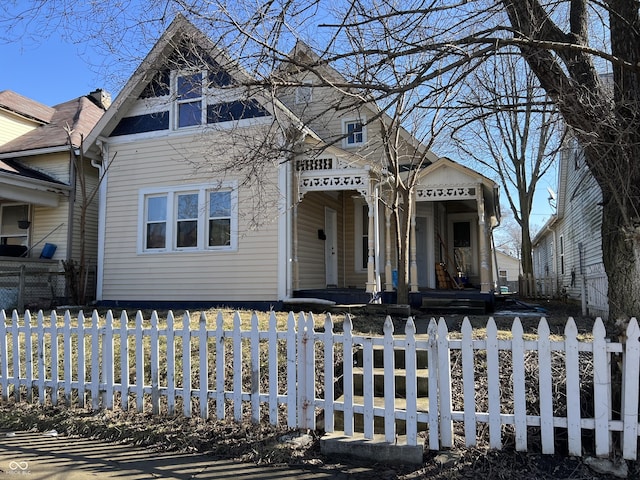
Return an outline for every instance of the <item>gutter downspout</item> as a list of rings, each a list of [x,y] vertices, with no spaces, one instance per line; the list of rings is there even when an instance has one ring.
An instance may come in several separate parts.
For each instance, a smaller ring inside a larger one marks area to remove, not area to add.
[[[106,209],[107,169],[104,164],[109,161],[109,151],[107,139],[103,137],[98,137],[96,144],[100,149],[100,153],[102,161],[91,160],[92,167],[97,168],[99,172],[98,215],[98,246],[96,266],[96,301],[102,301],[103,279],[104,245],[105,239]]]

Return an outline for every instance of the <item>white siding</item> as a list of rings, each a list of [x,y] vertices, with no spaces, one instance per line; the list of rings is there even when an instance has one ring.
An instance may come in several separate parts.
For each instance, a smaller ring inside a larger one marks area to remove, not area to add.
[[[39,125],[34,122],[7,112],[0,109],[0,146],[36,128]]]
[[[331,195],[323,193],[311,192],[306,195],[298,207],[298,244],[299,284],[301,289],[326,288],[325,259],[325,242],[318,238],[318,229],[325,229],[325,207],[329,207],[337,211],[338,237],[338,286],[344,286],[344,270],[345,248],[342,207],[342,194]]]
[[[181,136],[181,137],[140,140],[134,143],[118,143],[110,146],[110,156],[115,159],[108,172],[108,181],[104,252],[103,299],[129,301],[269,301],[277,298],[277,266],[278,238],[276,214],[272,213],[270,218],[260,218],[265,224],[258,230],[250,229],[249,219],[242,215],[251,213],[252,193],[244,188],[239,191],[240,208],[238,251],[220,251],[141,253],[137,252],[139,189],[147,187],[172,186],[205,183],[207,179],[201,176],[196,180],[194,165],[204,161],[202,137]],[[214,180],[233,180],[233,172],[228,172],[224,178],[213,176],[210,180],[215,185]],[[277,173],[274,167],[273,178],[264,178],[265,186],[270,187],[269,180],[275,182]],[[274,188],[268,194],[275,198]]]

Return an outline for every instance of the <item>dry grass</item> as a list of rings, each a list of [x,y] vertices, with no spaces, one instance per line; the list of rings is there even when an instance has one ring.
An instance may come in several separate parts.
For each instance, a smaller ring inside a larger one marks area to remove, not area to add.
[[[266,421],[256,425],[246,421],[241,423],[162,415],[157,416],[121,410],[91,412],[87,409],[9,403],[0,405],[0,428],[49,430],[55,427],[61,434],[87,436],[114,441],[123,441],[153,449],[208,452],[212,455],[260,463],[310,465],[332,471],[348,472],[348,478],[371,478],[370,473],[358,474],[358,463],[347,459],[322,458],[317,440],[302,448],[280,441],[284,435],[292,433],[287,428],[268,425]],[[444,462],[437,452],[426,452],[423,465],[419,468],[379,466],[377,479],[415,479],[419,478],[450,479],[480,478],[493,479],[549,479],[553,478],[582,479],[608,478],[593,473],[578,459],[562,455],[567,443],[559,432],[558,455],[539,455],[539,436],[536,428],[529,428],[530,453],[514,452],[512,432],[504,426],[503,451],[491,451],[487,449],[488,433],[486,425],[478,424],[479,448],[464,448],[462,424],[455,424],[457,438],[454,447],[447,455],[454,461]],[[560,340],[567,317],[573,315],[586,341],[594,320],[577,316],[570,306],[561,304],[550,309],[546,316],[553,334]],[[558,417],[564,415],[566,409],[563,405],[565,374],[561,354],[557,352],[552,363],[554,379],[554,408]],[[383,317],[354,314],[352,318],[355,333],[382,334]],[[486,411],[487,388],[485,362],[480,359],[475,362],[477,411]],[[511,368],[509,355],[502,351],[500,357],[502,384],[501,393],[504,412],[513,408],[509,405]],[[523,326],[529,338],[535,338],[540,317],[521,315]],[[535,352],[528,352],[532,356],[527,362],[526,376],[529,385],[537,385]],[[470,316],[475,336],[482,336],[488,316]],[[495,317],[502,338],[509,338],[512,318]],[[454,409],[461,409],[461,378],[453,375]],[[586,379],[583,383],[584,402],[581,406],[584,415],[589,416],[591,386]],[[537,403],[537,390],[533,387],[527,392],[528,410],[534,415]],[[226,309],[222,314],[225,329],[233,329],[235,312]],[[445,316],[450,332],[460,328],[462,316]],[[243,330],[250,329],[253,312],[239,312]],[[588,379],[591,365],[586,356],[581,363],[581,378]],[[207,328],[214,328],[218,313],[218,310],[207,312]],[[280,313],[276,317],[279,330],[287,327],[288,315]],[[406,319],[394,318],[395,333],[403,333]],[[259,330],[268,329],[269,315],[258,315]],[[454,373],[461,360],[459,351],[452,351],[451,358]],[[324,323],[324,315],[314,315],[315,329],[322,331]],[[630,466],[630,478],[639,478],[640,469],[635,461]],[[189,312],[190,323],[194,329],[200,320],[199,312]],[[334,315],[334,331],[341,331],[344,316]],[[415,317],[419,325],[425,325],[432,316],[426,314]],[[592,449],[591,441],[587,434],[584,439],[586,455]],[[183,312],[175,312],[176,325],[181,325]],[[167,312],[159,312],[159,319],[163,326]],[[149,323],[150,312],[143,312],[146,327]],[[263,389],[269,378],[262,376]],[[198,414],[197,401],[194,405],[194,415]],[[338,351],[336,361],[342,361]],[[281,408],[281,419],[286,412]]]

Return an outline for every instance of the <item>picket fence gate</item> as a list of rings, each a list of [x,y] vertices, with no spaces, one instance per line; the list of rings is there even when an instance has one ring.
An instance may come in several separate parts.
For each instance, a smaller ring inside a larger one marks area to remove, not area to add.
[[[95,310],[88,320],[80,311],[74,320],[68,310],[61,319],[54,311],[46,322],[44,313],[18,315],[14,310],[10,318],[0,309],[0,385],[2,400],[75,404],[94,408],[148,408],[157,415],[163,407],[172,416],[181,400],[183,416],[191,416],[195,405],[201,418],[210,418],[209,406],[213,403],[217,420],[231,416],[241,422],[247,413],[255,423],[261,420],[261,407],[266,407],[269,423],[277,424],[283,414],[289,428],[316,428],[316,415],[323,410],[325,431],[333,432],[335,412],[343,411],[345,436],[354,435],[354,415],[362,415],[365,438],[373,438],[375,417],[383,417],[385,441],[397,443],[396,420],[406,421],[406,445],[417,445],[423,437],[429,450],[453,447],[455,422],[462,422],[467,447],[478,443],[478,425],[487,424],[489,448],[501,449],[505,426],[512,426],[517,451],[526,451],[532,428],[539,437],[543,454],[555,453],[557,428],[565,431],[568,455],[583,455],[583,432],[591,431],[596,456],[612,455],[615,444],[621,445],[623,459],[638,459],[640,365],[640,329],[635,318],[629,323],[625,344],[608,341],[602,320],[595,320],[592,341],[579,341],[575,322],[569,317],[562,341],[552,339],[546,319],[540,319],[535,340],[525,336],[519,318],[514,319],[510,339],[499,338],[495,321],[489,317],[484,338],[476,338],[468,318],[463,321],[461,332],[449,332],[444,319],[429,321],[426,334],[418,335],[412,317],[407,318],[404,335],[394,335],[392,320],[386,317],[382,336],[354,334],[350,315],[344,315],[342,332],[334,332],[333,316],[326,314],[322,331],[314,331],[314,315],[289,312],[285,331],[278,330],[275,312],[271,312],[267,330],[259,330],[257,313],[251,316],[251,329],[242,331],[241,313],[233,313],[233,328],[225,331],[222,311],[212,323],[203,312],[195,329],[189,313],[184,313],[181,327],[170,311],[162,326],[155,311],[147,321],[139,311],[132,325],[123,310],[118,326],[110,310],[103,321]],[[416,351],[428,351],[429,411],[417,409]],[[401,409],[395,405],[394,349],[405,351],[406,407]],[[382,348],[384,357],[384,407],[375,406],[372,391],[374,349]],[[582,384],[588,382],[579,368],[582,361],[592,362],[593,416],[581,418]],[[362,349],[365,396],[361,404],[354,404],[352,351]],[[486,362],[487,411],[478,411],[474,365],[479,361]],[[561,355],[565,373],[564,400],[553,392],[552,356]],[[537,358],[538,385],[528,385],[524,367],[531,351]],[[511,358],[508,402],[504,401],[505,384],[500,382],[501,354]],[[622,385],[611,384],[611,365],[613,358],[622,365]],[[337,383],[335,362],[342,358],[342,401],[335,400]],[[538,391],[534,409],[528,407],[530,389]],[[452,376],[461,377],[461,392],[453,392]],[[452,354],[459,350],[460,366],[452,364]],[[265,392],[259,385],[265,373],[269,385]],[[564,402],[564,415],[557,415],[555,405]],[[452,408],[461,395],[462,410]],[[615,402],[613,391],[622,391],[621,399]],[[320,385],[316,370],[323,372]]]

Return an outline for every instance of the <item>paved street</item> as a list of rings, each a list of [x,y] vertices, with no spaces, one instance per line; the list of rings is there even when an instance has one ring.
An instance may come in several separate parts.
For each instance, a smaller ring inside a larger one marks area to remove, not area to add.
[[[204,454],[157,453],[123,444],[116,444],[81,438],[70,438],[39,432],[0,433],[0,479],[51,480],[122,479],[132,480],[141,479],[222,479],[299,480],[343,479],[352,478],[350,474],[277,467],[263,467],[226,460],[216,461]]]

